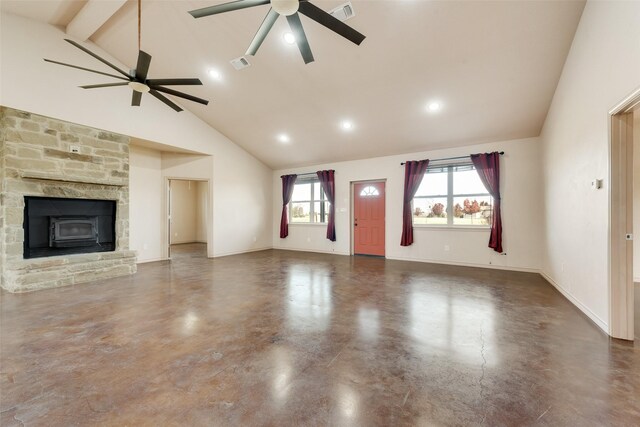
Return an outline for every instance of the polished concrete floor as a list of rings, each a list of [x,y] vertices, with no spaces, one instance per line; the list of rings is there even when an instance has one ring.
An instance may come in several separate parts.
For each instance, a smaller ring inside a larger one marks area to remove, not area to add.
[[[209,260],[198,246],[175,247],[173,261],[140,265],[136,276],[26,294],[1,294],[1,326],[0,425],[135,425],[278,426],[301,425],[369,426],[430,425],[538,425],[563,426],[640,425],[640,346],[608,338],[538,275],[490,270],[273,250]]]

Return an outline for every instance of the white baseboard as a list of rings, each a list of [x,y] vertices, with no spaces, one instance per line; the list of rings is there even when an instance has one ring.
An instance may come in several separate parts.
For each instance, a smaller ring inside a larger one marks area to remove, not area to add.
[[[534,268],[519,267],[496,265],[491,264],[489,265],[485,264],[467,263],[451,261],[442,260],[420,259],[401,257],[385,257],[390,260],[408,261],[435,264],[449,265],[465,267],[483,268],[490,269],[502,270],[511,271],[533,273],[540,273],[540,269]]]
[[[142,264],[146,263],[162,261],[167,260],[167,258],[161,257],[159,258],[155,258],[144,260],[138,260],[137,259],[136,264]]]
[[[331,251],[315,250],[306,248],[302,248],[280,247],[274,247],[270,249],[279,250],[284,250],[300,252],[304,252],[317,253],[328,254],[346,256],[350,256],[351,254],[347,252],[337,251]]]
[[[634,283],[640,283],[640,277],[634,277]]]
[[[566,298],[574,305],[579,309],[591,320],[601,329],[609,336],[609,329],[608,324],[582,303],[567,290],[565,289],[557,283],[543,271],[541,271],[540,275],[555,288]]]
[[[203,243],[207,243],[206,241],[192,240],[184,240],[186,241],[181,241],[173,242],[169,245],[181,245],[186,244]]]
[[[241,251],[232,252],[220,253],[214,253],[213,257],[209,257],[212,258],[216,258],[228,256],[237,255],[248,253],[261,251],[273,249],[272,247],[263,247],[259,248],[255,248]]]

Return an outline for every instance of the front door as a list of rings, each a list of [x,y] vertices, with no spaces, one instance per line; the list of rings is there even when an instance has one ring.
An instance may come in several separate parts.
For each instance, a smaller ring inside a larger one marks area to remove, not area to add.
[[[354,184],[354,254],[385,256],[385,182],[367,182]]]

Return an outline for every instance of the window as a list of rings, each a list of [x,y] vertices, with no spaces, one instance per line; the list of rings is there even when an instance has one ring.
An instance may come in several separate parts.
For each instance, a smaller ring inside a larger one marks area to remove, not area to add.
[[[413,200],[413,225],[473,226],[491,226],[492,199],[479,177],[473,165],[462,165],[438,167],[429,167]]]
[[[295,183],[292,198],[289,207],[289,213],[290,223],[327,223],[329,208],[328,210],[329,203],[326,199],[325,194],[319,181],[316,177],[315,179],[300,179]]]
[[[372,186],[366,186],[361,190],[360,195],[362,197],[374,197],[379,196],[379,190],[376,188]]]

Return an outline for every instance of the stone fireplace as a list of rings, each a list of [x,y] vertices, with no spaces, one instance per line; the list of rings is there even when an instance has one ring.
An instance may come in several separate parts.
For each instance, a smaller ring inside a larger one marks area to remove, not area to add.
[[[49,118],[5,107],[0,108],[0,287],[12,292],[21,292],[68,285],[132,274],[136,272],[135,253],[129,249],[129,137]]]

